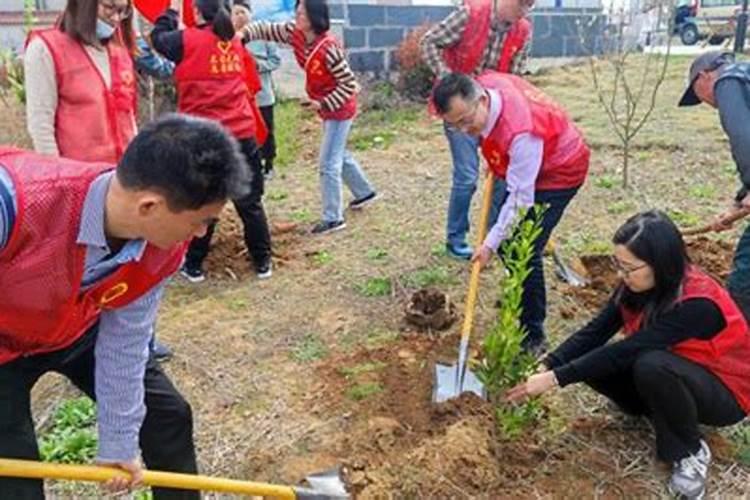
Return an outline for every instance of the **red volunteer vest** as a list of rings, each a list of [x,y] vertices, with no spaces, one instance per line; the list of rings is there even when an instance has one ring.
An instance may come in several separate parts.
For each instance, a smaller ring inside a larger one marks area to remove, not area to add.
[[[101,311],[125,306],[143,295],[162,280],[177,270],[183,259],[186,245],[179,245],[165,251],[148,244],[140,261],[123,265],[111,275],[84,291],[80,290],[84,266],[85,246],[77,243],[83,203],[93,179],[113,167],[107,164],[82,162],[45,156],[19,150],[0,148],[0,163],[8,172],[14,182],[18,210],[15,224],[7,245],[0,253],[0,289],[4,298],[0,301],[0,365],[21,356],[55,351],[69,346],[96,322]]]
[[[183,60],[176,66],[175,77],[178,93],[178,110],[184,113],[218,121],[240,139],[254,138],[256,134],[256,125],[245,79],[244,59],[243,55],[246,51],[239,40],[223,41],[211,31],[211,26],[199,28],[188,28],[183,31]]]
[[[733,394],[740,405],[746,412],[750,414],[750,334],[743,315],[726,290],[710,277],[697,268],[691,267],[687,272],[680,301],[695,298],[704,298],[710,300],[719,307],[726,321],[726,327],[710,340],[691,339],[677,344],[671,348],[672,352],[706,368],[720,379]],[[621,312],[624,322],[623,332],[625,336],[632,335],[641,327],[643,313],[636,314],[622,307]]]
[[[297,29],[292,35],[291,42],[296,60],[301,68],[305,71],[306,79],[306,91],[311,100],[319,101],[324,98],[336,88],[337,83],[335,78],[328,68],[326,62],[326,56],[331,45],[341,46],[338,41],[329,31],[321,34],[313,41],[309,54],[306,54],[306,41],[303,32]],[[356,113],[357,104],[355,95],[352,95],[342,106],[333,111],[319,110],[318,115],[325,120],[347,120],[353,118]]]
[[[54,61],[58,100],[55,116],[55,136],[60,156],[77,160],[117,163],[136,132],[137,89],[133,63],[129,51],[116,41],[117,35],[106,46],[109,58],[111,78],[111,88],[107,88],[101,75],[82,44],[56,28],[31,32],[29,40],[36,36],[45,43]]]
[[[469,18],[461,38],[457,44],[444,50],[443,57],[451,71],[472,74],[477,70],[488,45],[492,20],[495,16],[491,0],[465,0],[464,4],[468,8]],[[512,24],[505,36],[497,63],[495,67],[481,68],[494,70],[505,73],[510,72],[512,62],[514,57],[526,44],[531,32],[531,23],[524,17]]]
[[[561,107],[532,85],[515,75],[487,71],[476,79],[483,88],[495,90],[499,93],[502,103],[500,116],[489,136],[481,140],[482,153],[494,175],[505,179],[510,159],[509,153],[512,142],[519,134],[530,133],[544,140],[544,147],[542,165],[536,181],[536,190],[550,190],[574,188],[582,185],[588,172],[589,150],[578,130]],[[565,137],[564,151],[563,144],[558,141],[561,137]]]

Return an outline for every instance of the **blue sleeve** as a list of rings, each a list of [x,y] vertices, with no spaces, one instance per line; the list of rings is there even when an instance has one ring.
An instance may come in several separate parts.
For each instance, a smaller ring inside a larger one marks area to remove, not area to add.
[[[140,298],[123,308],[102,311],[95,349],[95,389],[97,400],[97,419],[99,439],[98,460],[105,462],[129,461],[139,456],[139,433],[146,411],[144,377],[149,354],[149,344],[160,301],[164,291],[165,282],[164,281]]]
[[[144,39],[140,38],[137,41],[139,54],[135,58],[136,69],[152,77],[162,80],[168,79],[173,75],[175,64],[170,61],[157,55]]]
[[[14,186],[11,177],[4,168],[0,167],[0,250],[5,247],[9,239],[15,224],[15,220],[17,208],[16,195]]]

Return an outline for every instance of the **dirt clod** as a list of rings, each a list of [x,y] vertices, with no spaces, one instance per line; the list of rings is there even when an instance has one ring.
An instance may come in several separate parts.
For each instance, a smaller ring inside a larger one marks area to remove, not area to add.
[[[428,328],[438,330],[444,330],[451,326],[457,318],[456,307],[450,300],[448,295],[438,290],[431,288],[421,289],[414,293],[406,307],[405,316],[406,320],[411,324],[421,328]]]

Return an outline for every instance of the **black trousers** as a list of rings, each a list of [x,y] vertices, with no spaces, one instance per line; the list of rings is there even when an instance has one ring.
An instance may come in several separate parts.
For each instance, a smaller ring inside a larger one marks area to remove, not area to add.
[[[67,377],[90,398],[95,399],[94,380],[95,359],[94,352],[97,330],[96,325],[70,347],[50,353],[25,357],[0,365],[0,457],[39,460],[39,454],[30,407],[30,392],[37,380],[47,372],[57,372]],[[161,369],[158,363],[152,359],[148,363],[145,375],[145,402],[147,411],[140,433],[140,445],[144,462],[149,469],[188,473],[198,473],[193,438],[193,425],[191,408]],[[44,498],[42,480],[10,479],[0,477],[0,499],[35,500]],[[156,500],[177,499],[200,499],[199,493],[186,490],[154,488],[153,493]]]
[[[276,145],[274,131],[274,105],[266,106],[259,107],[261,114],[268,129],[268,136],[260,151],[261,153],[261,157],[265,162],[265,170],[268,171],[272,167],[274,158],[276,157]]]
[[[243,224],[244,240],[252,261],[256,267],[261,265],[271,258],[271,241],[269,228],[266,215],[262,201],[264,190],[264,181],[263,170],[257,145],[252,138],[239,141],[243,153],[252,172],[251,191],[249,195],[241,199],[232,201]],[[193,239],[189,247],[186,257],[185,266],[192,268],[200,268],[209,252],[215,225],[211,225],[203,237]]]
[[[699,450],[701,437],[698,425],[725,426],[735,424],[745,418],[745,413],[731,392],[717,376],[698,364],[668,351],[649,351],[639,356],[630,370],[612,375],[603,379],[586,382],[595,390],[612,400],[625,412],[634,415],[647,415],[652,421],[655,429],[657,454],[660,459],[671,462],[679,460]]]

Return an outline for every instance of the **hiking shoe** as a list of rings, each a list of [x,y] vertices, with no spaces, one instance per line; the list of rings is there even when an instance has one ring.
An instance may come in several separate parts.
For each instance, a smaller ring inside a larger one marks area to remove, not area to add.
[[[380,198],[380,195],[374,191],[368,195],[358,199],[353,200],[349,204],[349,208],[353,210],[359,210],[364,208],[368,205],[372,203]]]
[[[272,275],[272,261],[270,257],[261,264],[256,266],[256,274],[259,279],[269,279]]]
[[[711,453],[707,444],[704,440],[700,440],[700,448],[697,452],[682,459],[673,464],[673,473],[668,485],[669,492],[681,499],[694,500],[701,500],[705,497],[706,489],[706,481],[708,469],[711,459]]]
[[[205,281],[206,277],[202,270],[199,268],[195,268],[184,265],[180,268],[180,274],[184,277],[191,283],[199,283]]]
[[[312,234],[320,235],[335,232],[344,229],[346,225],[345,221],[341,220],[339,221],[322,221],[318,223],[314,226],[312,230]]]
[[[465,243],[458,245],[454,245],[446,242],[446,251],[449,256],[455,259],[469,261],[473,255],[473,251],[472,247]]]
[[[159,341],[155,339],[154,340],[151,346],[151,352],[156,360],[161,362],[166,361],[173,357],[173,353],[171,349]]]

